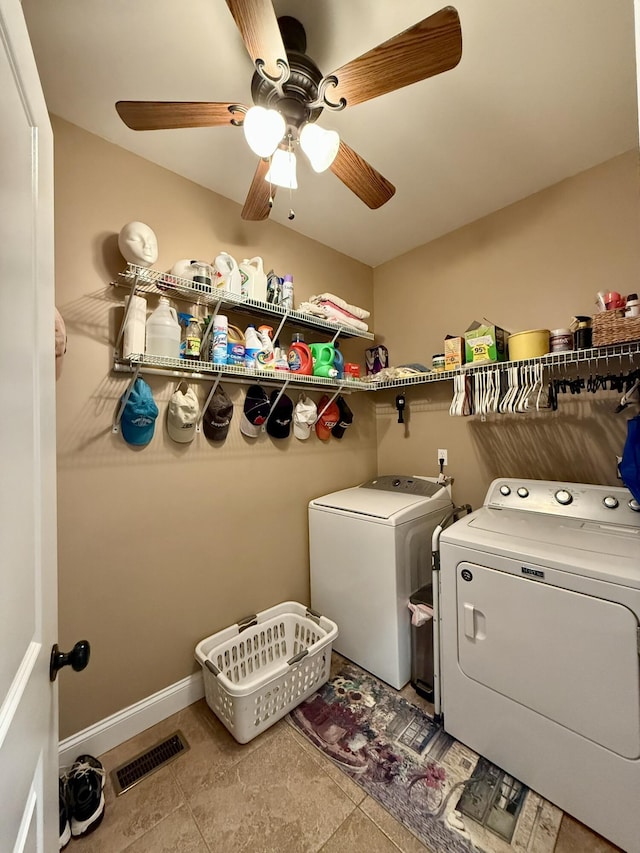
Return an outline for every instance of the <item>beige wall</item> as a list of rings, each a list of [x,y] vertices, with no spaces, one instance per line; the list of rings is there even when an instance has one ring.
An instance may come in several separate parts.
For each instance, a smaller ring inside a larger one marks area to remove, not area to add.
[[[460,335],[473,320],[485,317],[513,333],[527,329],[567,327],[575,314],[593,314],[595,293],[600,290],[637,291],[639,265],[637,152],[629,152],[406,254],[374,270],[375,309],[381,340],[389,348],[391,364],[420,362],[430,366],[432,354],[442,351],[445,334]],[[626,427],[624,415],[613,415],[616,394],[582,395],[578,398],[561,397],[558,412],[529,415],[491,416],[483,423],[477,418],[453,418],[447,415],[452,393],[452,381],[406,389],[410,417],[406,429],[397,424],[391,391],[375,396],[378,419],[378,469],[383,472],[434,473],[438,447],[448,449],[450,474],[455,476],[454,499],[479,506],[492,479],[499,476],[526,477],[616,484],[615,453],[621,453]],[[606,362],[592,367],[606,370]],[[610,367],[619,370],[618,359]]]
[[[132,449],[110,427],[128,377],[112,375],[112,344],[124,291],[108,285],[125,266],[117,248],[117,233],[128,220],[143,220],[155,230],[159,245],[158,268],[167,269],[181,257],[212,258],[222,249],[239,258],[262,255],[267,268],[293,272],[297,301],[329,288],[362,307],[372,307],[372,269],[274,223],[242,223],[240,206],[54,117],[56,180],[56,294],[69,334],[68,352],[57,390],[59,565],[59,642],[65,650],[81,637],[91,640],[91,664],[83,674],[63,673],[60,679],[61,737],[65,737],[195,672],[193,653],[196,642],[246,615],[285,600],[309,601],[306,506],[312,497],[365,480],[376,472],[376,433],[372,397],[360,393],[349,398],[356,420],[342,441],[277,442],[265,434],[253,443],[238,432],[245,386],[224,384],[236,406],[230,434],[223,446],[213,446],[200,434],[191,445],[180,446],[168,439],[162,423],[175,382],[148,376],[160,412],[153,441],[145,449]],[[364,340],[344,344],[347,359],[363,362]],[[201,401],[210,384],[197,386]]]
[[[375,301],[378,339],[389,347],[392,364],[420,361],[428,365],[446,333],[459,334],[474,319],[489,318],[513,332],[529,328],[566,326],[574,313],[590,313],[598,289],[635,290],[640,251],[637,239],[637,159],[635,153],[624,155],[407,254],[374,270],[274,223],[242,223],[239,206],[54,117],[56,168],[56,298],[69,330],[69,351],[58,387],[58,442],[60,641],[64,649],[85,636],[92,642],[92,661],[85,673],[61,676],[61,737],[65,737],[194,672],[193,649],[197,641],[249,613],[286,599],[308,600],[307,503],[311,497],[359,482],[377,473],[435,473],[437,447],[447,447],[456,500],[479,505],[493,476],[519,476],[615,483],[615,453],[621,450],[626,420],[614,414],[610,395],[562,401],[559,412],[519,417],[449,418],[450,381],[405,389],[409,412],[406,427],[397,424],[393,392],[353,395],[348,399],[357,419],[343,442],[277,442],[264,435],[254,444],[239,434],[238,423],[245,387],[225,384],[236,405],[232,429],[224,446],[212,446],[200,435],[192,445],[178,446],[166,436],[162,421],[174,383],[148,376],[161,413],[151,445],[135,451],[110,429],[127,378],[111,374],[112,348],[123,291],[108,286],[124,265],[115,238],[124,223],[135,218],[151,224],[159,238],[159,268],[167,269],[178,257],[212,257],[223,248],[236,257],[263,255],[267,267],[294,274],[297,301],[328,288],[369,309]],[[364,340],[344,344],[346,358],[363,363]],[[201,399],[209,386],[199,385]]]

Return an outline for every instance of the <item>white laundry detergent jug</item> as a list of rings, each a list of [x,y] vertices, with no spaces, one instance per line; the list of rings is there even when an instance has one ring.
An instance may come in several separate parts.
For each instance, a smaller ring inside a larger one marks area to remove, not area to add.
[[[267,296],[267,277],[263,269],[263,261],[261,257],[255,257],[251,259],[244,259],[240,265],[242,292],[242,297],[266,302]]]
[[[166,297],[160,297],[158,306],[149,317],[146,323],[146,345],[145,350],[146,354],[165,357],[180,358],[180,327],[176,311],[170,304]]]
[[[214,282],[215,286],[240,297],[242,294],[241,281],[241,277],[238,265],[234,258],[226,252],[221,252],[215,259],[213,266],[215,270]]]

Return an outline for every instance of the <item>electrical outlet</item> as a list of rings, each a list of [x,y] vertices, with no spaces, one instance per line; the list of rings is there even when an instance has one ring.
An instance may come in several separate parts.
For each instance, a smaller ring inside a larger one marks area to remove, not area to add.
[[[446,449],[438,449],[438,453],[437,460],[439,466],[440,464],[440,460],[444,460],[443,464],[447,467],[448,461],[448,453]]]

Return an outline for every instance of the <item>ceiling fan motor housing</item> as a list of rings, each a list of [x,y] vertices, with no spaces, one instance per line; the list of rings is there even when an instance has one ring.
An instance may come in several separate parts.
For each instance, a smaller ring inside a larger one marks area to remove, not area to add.
[[[298,130],[305,122],[315,122],[322,113],[322,106],[311,109],[307,105],[317,99],[319,85],[323,75],[315,63],[306,54],[306,35],[302,24],[294,18],[286,16],[278,19],[286,51],[290,72],[289,78],[282,86],[285,96],[280,95],[276,87],[256,71],[251,81],[251,93],[254,104],[268,108],[277,109],[284,117],[288,125]]]

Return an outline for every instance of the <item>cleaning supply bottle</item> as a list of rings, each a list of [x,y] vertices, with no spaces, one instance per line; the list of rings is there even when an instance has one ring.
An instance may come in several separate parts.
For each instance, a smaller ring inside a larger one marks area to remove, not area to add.
[[[286,274],[282,282],[281,289],[281,299],[280,303],[282,307],[289,311],[293,310],[294,304],[293,277],[289,274]]]
[[[214,316],[213,329],[212,360],[214,364],[227,364],[227,348],[228,342],[227,338],[228,322],[227,316],[218,314]]]
[[[227,332],[227,364],[232,365],[244,366],[245,356],[245,337],[243,332],[237,327],[232,325],[228,325]]]
[[[256,369],[257,365],[257,354],[262,348],[262,343],[254,325],[250,323],[245,330],[245,359],[244,364],[247,369]]]
[[[273,342],[271,336],[273,332],[272,327],[263,325],[258,328],[257,332],[261,342],[261,348],[256,356],[257,366],[260,369],[273,369],[274,365],[274,359]]]
[[[190,360],[199,360],[200,358],[202,331],[198,318],[192,315],[190,318],[185,334],[185,339],[184,358]]]
[[[181,331],[180,352],[180,358],[184,360],[186,349],[186,332],[192,317],[191,313],[182,312],[178,312],[178,319]]]
[[[274,370],[289,371],[289,366],[286,348],[280,347],[278,339],[274,344]]]
[[[326,343],[311,343],[310,347],[313,359],[313,375],[328,378],[335,378],[338,372],[334,366],[335,350],[334,345],[328,342]]]
[[[215,270],[214,281],[215,287],[222,289],[234,295],[241,296],[241,277],[237,262],[228,252],[221,252],[215,259],[213,266]]]
[[[267,301],[267,277],[263,268],[263,261],[261,257],[255,257],[250,259],[244,259],[239,266],[241,278],[242,297],[265,302]]]
[[[146,322],[146,341],[145,350],[146,354],[164,357],[180,358],[180,327],[176,311],[170,304],[169,299],[165,297],[160,297],[158,307],[151,314]]]
[[[311,351],[309,347],[304,340],[304,336],[300,333],[296,333],[292,336],[292,340],[288,355],[289,369],[293,372],[303,375],[313,375],[313,359]]]
[[[344,358],[339,348],[339,344],[337,339],[334,344],[335,351],[334,358],[334,366],[337,372],[336,378],[340,379],[344,378]]]

